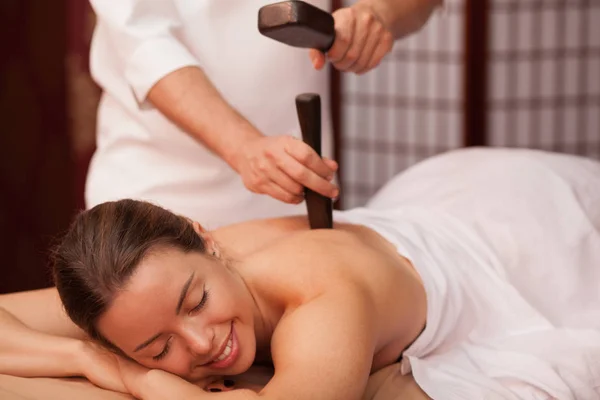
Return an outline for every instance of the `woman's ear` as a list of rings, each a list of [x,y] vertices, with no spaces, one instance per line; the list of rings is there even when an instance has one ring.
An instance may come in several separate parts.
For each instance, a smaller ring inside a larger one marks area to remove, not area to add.
[[[195,221],[191,221],[194,230],[200,237],[201,235],[203,238],[206,233],[206,231],[199,223]]]
[[[208,254],[218,257],[219,255],[218,247],[209,232],[204,229],[198,222],[194,221],[192,224],[193,228],[198,235],[204,239],[206,246],[207,255]]]

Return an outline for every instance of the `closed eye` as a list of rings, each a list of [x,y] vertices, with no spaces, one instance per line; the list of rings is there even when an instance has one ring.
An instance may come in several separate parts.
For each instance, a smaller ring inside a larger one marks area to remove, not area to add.
[[[205,289],[204,288],[203,295],[203,296],[201,300],[195,307],[190,310],[190,313],[198,312],[199,311],[205,306],[209,298],[209,291]]]
[[[165,357],[168,353],[170,349],[171,343],[172,338],[169,338],[166,343],[164,349],[159,354],[152,357],[155,361],[159,361]]]

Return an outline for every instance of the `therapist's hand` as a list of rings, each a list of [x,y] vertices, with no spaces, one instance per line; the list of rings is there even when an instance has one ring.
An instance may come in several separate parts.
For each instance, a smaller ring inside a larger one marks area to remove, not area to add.
[[[335,161],[320,157],[311,147],[302,141],[290,136],[280,136],[268,137],[262,136],[246,141],[235,158],[234,168],[240,175],[246,187],[254,193],[265,194],[286,203],[295,204],[303,201],[303,188],[306,187],[329,198],[337,198],[340,190],[332,182],[338,166]]]
[[[339,9],[333,13],[335,24],[336,38],[331,48],[327,53],[327,57],[334,67],[341,71],[362,74],[378,66],[382,59],[391,51],[394,40],[393,34],[384,26],[383,22],[370,5],[359,1],[353,6]],[[323,53],[311,48],[309,55],[314,67],[319,70],[323,68],[327,60]]]

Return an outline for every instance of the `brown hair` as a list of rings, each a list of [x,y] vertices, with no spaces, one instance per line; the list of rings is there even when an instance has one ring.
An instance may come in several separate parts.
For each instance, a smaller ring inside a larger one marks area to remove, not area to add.
[[[113,202],[106,202],[78,214],[52,255],[54,281],[63,304],[70,319],[92,338],[114,348],[98,331],[96,327],[97,320],[106,310],[117,292],[121,290],[135,271],[137,266],[150,252],[162,247],[170,247],[186,252],[196,252],[205,253],[206,248],[204,240],[197,234],[189,220],[151,203],[126,199]]]

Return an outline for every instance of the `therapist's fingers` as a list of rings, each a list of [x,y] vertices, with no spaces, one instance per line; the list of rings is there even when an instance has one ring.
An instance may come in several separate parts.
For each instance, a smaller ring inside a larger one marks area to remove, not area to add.
[[[358,74],[362,74],[371,70],[375,68],[380,64],[383,59],[391,50],[393,46],[393,40],[390,39],[390,42],[388,46],[385,46],[382,44],[377,48],[375,52],[372,56],[366,68],[367,69],[355,71]]]
[[[363,74],[373,69],[378,66],[386,55],[391,52],[393,45],[393,40],[391,32],[378,32],[369,36],[368,42],[365,46],[365,50],[358,61],[352,66],[351,71],[357,74]]]
[[[279,170],[275,165],[266,175],[261,175],[260,178],[255,181],[251,181],[250,184],[246,184],[246,187],[251,191],[255,193],[267,195],[285,203],[293,204],[297,204],[303,201],[304,197],[303,187],[288,176],[284,172]],[[269,178],[274,177],[274,179]]]
[[[302,168],[307,168],[291,157],[288,153],[278,162],[278,169],[271,171],[271,177],[273,186],[269,185],[268,190],[273,197],[285,202],[295,204],[304,201],[304,185],[326,196],[328,195],[322,191],[332,188],[334,197],[339,193],[339,189],[334,184],[324,184],[323,178],[310,171],[300,172]],[[333,173],[338,170],[338,164],[333,160],[323,158],[323,163],[328,166]],[[330,174],[326,177],[331,177],[330,182],[332,180],[334,175]],[[323,189],[318,189],[320,183]],[[292,176],[287,175],[289,172]]]
[[[339,167],[338,163],[334,160],[324,157],[323,156],[323,161],[332,171],[337,172],[337,171],[339,168]]]
[[[325,196],[333,198],[337,198],[340,189],[331,182],[328,183],[321,177],[309,170],[297,161],[289,158],[285,163],[280,164],[284,170],[273,171],[272,180],[273,185],[269,185],[265,190],[273,197],[285,202],[295,204],[304,201],[304,185],[309,188]],[[330,166],[333,171],[337,171],[337,164],[334,160],[324,159],[323,161]],[[286,175],[286,171],[292,175],[290,176]],[[300,172],[304,168],[306,172]],[[302,185],[295,180],[304,183]]]
[[[393,43],[393,35],[386,27],[380,18],[370,6],[363,3],[358,3],[353,6],[357,20],[362,21],[358,26],[356,32],[356,36],[365,37],[365,43],[357,60],[349,70],[356,73],[363,73],[368,71],[373,59],[372,65],[377,65],[386,54],[391,51]],[[374,61],[374,55],[378,56]]]
[[[348,49],[342,58],[332,63],[339,71],[347,71],[360,59],[364,57],[364,50],[370,51],[370,48],[365,49],[371,30],[378,22],[372,14],[364,12],[357,13],[354,9],[349,9],[353,12],[342,14],[345,18],[340,21],[340,24],[351,24],[354,32],[350,41]],[[354,20],[350,22],[349,17]],[[345,29],[344,27],[340,27],[340,29]]]
[[[282,170],[297,182],[306,187],[329,198],[335,198],[339,195],[339,190],[336,185],[331,182],[334,176],[334,172],[329,169],[315,152],[315,156],[318,160],[318,162],[313,162],[313,157],[301,157],[297,158],[294,156],[286,161],[285,165],[281,166]],[[315,166],[320,164],[324,165],[328,172],[325,178],[315,171]]]
[[[294,162],[295,165],[288,165],[286,171],[290,176],[305,187],[326,197],[332,198],[337,198],[339,194],[339,190],[336,185],[318,175],[298,162]]]
[[[284,192],[289,193],[290,201],[288,202],[297,202],[297,200],[303,198],[304,188],[302,185],[292,178],[283,170],[278,167],[271,169],[270,174],[271,182],[276,185],[280,187]],[[281,161],[279,164],[280,165],[284,164]],[[286,157],[290,157],[287,154]]]
[[[274,137],[264,137],[253,139],[246,144],[240,159],[236,164],[236,169],[240,174],[243,182],[247,189],[255,193],[266,194],[287,203],[297,203],[303,199],[303,188],[306,187],[327,197],[336,198],[339,192],[338,188],[331,182],[337,170],[337,163],[323,160],[311,147],[302,141],[288,136],[278,136]]]
[[[334,178],[335,170],[331,169],[315,151],[312,147],[300,140],[291,139],[286,144],[283,149],[290,156],[309,170],[313,172],[325,180],[329,181]],[[295,169],[299,169],[300,166],[293,165]],[[298,179],[293,176],[294,177],[298,182]]]
[[[338,63],[344,59],[353,42],[355,34],[355,25],[356,21],[353,9],[348,7],[342,8],[336,11],[332,14],[335,22],[335,32],[336,36],[333,44],[327,53],[327,56],[332,64],[337,68]]]
[[[357,73],[363,73],[367,71],[367,67],[370,61],[378,46],[380,38],[377,32],[369,32],[364,49],[356,63],[353,64],[349,71]]]
[[[347,72],[364,73],[378,65],[386,54],[390,52],[393,44],[393,36],[383,23],[381,19],[369,5],[359,2],[352,6],[340,9],[333,13],[335,23],[336,39],[332,47],[326,55],[337,70]],[[318,60],[314,57],[313,65]]]
[[[286,190],[274,182],[270,182],[269,184],[264,187],[264,193],[272,197],[285,203],[294,204],[298,204],[304,200],[304,195],[297,195]]]
[[[310,49],[309,52],[309,57],[311,61],[313,66],[316,70],[320,70],[325,66],[326,62],[326,58],[324,54],[320,51],[315,49]]]

